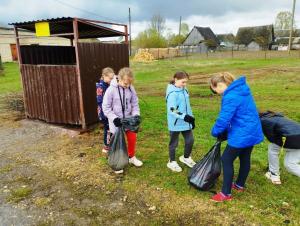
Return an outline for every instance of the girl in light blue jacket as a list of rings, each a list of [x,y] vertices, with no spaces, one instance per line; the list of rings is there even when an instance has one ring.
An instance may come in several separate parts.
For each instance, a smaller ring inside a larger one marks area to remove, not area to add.
[[[180,167],[175,159],[175,152],[178,145],[179,135],[181,132],[185,141],[184,155],[180,156],[179,160],[183,163],[192,168],[195,164],[195,163],[190,156],[191,154],[194,141],[192,129],[196,128],[195,127],[195,119],[193,116],[190,104],[189,98],[189,94],[186,88],[186,85],[189,77],[187,73],[182,71],[180,71],[175,73],[172,81],[168,85],[166,93],[167,110],[168,126],[169,131],[170,135],[169,150],[169,161],[167,165],[168,168],[175,172],[181,172],[182,168]]]

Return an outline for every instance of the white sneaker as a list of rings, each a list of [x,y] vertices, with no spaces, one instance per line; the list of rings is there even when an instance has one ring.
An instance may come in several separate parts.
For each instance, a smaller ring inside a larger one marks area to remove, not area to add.
[[[178,164],[176,161],[171,161],[170,163],[170,160],[167,164],[167,167],[170,169],[175,172],[181,172],[182,170],[182,169]]]
[[[187,166],[191,168],[196,164],[192,158],[191,157],[187,158],[184,158],[184,156],[180,156],[179,159],[182,163],[186,164]]]
[[[143,162],[138,159],[134,156],[131,158],[129,158],[129,163],[132,164],[137,167],[141,167],[143,164]]]
[[[116,174],[120,174],[124,173],[124,172],[123,168],[122,170],[117,170],[113,172]]]
[[[266,178],[267,178],[274,184],[279,185],[281,184],[280,175],[274,174],[269,171],[265,174]]]

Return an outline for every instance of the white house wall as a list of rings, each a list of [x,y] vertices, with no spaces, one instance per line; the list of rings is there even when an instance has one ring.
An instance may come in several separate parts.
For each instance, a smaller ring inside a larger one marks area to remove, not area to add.
[[[198,45],[200,41],[204,40],[204,38],[199,32],[196,28],[193,28],[192,30],[184,42],[183,45],[189,45],[187,46],[194,45]]]

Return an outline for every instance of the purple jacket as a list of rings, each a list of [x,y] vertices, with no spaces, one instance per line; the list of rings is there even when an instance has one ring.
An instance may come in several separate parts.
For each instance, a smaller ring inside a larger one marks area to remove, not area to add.
[[[124,107],[125,107],[124,111],[125,117],[135,116],[136,115],[140,115],[140,110],[138,102],[138,98],[135,90],[133,86],[131,86],[128,88],[124,88],[118,85],[117,80],[113,79],[108,89],[107,89],[103,99],[102,108],[104,115],[108,118],[110,131],[111,133],[115,133],[116,129],[114,125],[113,120],[116,118],[123,118],[122,106],[119,94],[118,88],[119,88],[122,100],[126,100],[124,102]],[[123,98],[123,94],[124,92],[125,96]]]

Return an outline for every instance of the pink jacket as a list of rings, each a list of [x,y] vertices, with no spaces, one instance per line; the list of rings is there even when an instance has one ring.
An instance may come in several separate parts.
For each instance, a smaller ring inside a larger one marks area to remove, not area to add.
[[[108,118],[110,131],[111,133],[115,133],[116,128],[114,125],[113,120],[116,118],[123,118],[122,103],[121,105],[120,95],[123,103],[124,109],[124,118],[132,116],[139,115],[140,115],[140,111],[137,94],[133,86],[131,86],[128,88],[124,88],[118,85],[117,80],[113,79],[108,89],[107,89],[103,99],[102,108],[104,115]],[[119,96],[119,92],[120,90],[120,94]]]

